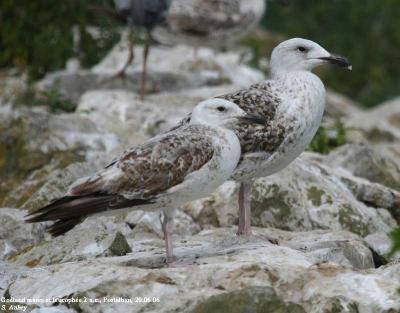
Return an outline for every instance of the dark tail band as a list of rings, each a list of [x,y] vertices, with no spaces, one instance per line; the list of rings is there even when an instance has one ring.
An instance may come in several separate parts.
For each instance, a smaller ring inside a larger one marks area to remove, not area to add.
[[[29,213],[27,216],[26,222],[31,223],[49,221],[54,221],[56,222],[47,229],[54,236],[58,236],[63,234],[70,230],[90,215],[107,211],[148,204],[153,203],[149,200],[139,199],[127,199],[121,196],[113,195],[91,194],[92,195],[76,196],[65,196],[38,210]]]

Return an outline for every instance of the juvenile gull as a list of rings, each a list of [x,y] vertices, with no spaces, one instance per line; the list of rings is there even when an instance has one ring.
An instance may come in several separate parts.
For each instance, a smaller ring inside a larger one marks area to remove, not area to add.
[[[173,256],[170,232],[174,208],[188,202],[208,195],[233,174],[241,155],[239,140],[232,130],[237,124],[265,123],[265,121],[252,114],[247,114],[234,103],[221,99],[212,99],[199,103],[194,110],[190,123],[174,131],[154,137],[145,143],[127,151],[104,168],[91,176],[82,178],[72,184],[65,196],[38,210],[29,213],[27,222],[56,221],[48,230],[54,236],[62,235],[89,216],[94,214],[115,213],[125,208],[148,210],[163,209],[164,217],[162,223],[166,246],[167,262],[171,261]]]
[[[299,38],[294,38],[281,43],[273,50],[270,61],[271,73],[271,78],[242,90],[217,97],[230,101],[249,113],[257,114],[265,118],[266,125],[239,125],[235,130],[241,144],[242,156],[232,178],[240,182],[239,201],[239,220],[238,235],[251,235],[250,219],[250,201],[251,183],[255,178],[269,176],[283,169],[302,153],[311,141],[320,125],[325,107],[325,87],[319,78],[311,72],[315,67],[328,63],[351,69],[351,65],[347,59],[330,53],[313,41]],[[176,127],[184,126],[190,119],[190,115]]]

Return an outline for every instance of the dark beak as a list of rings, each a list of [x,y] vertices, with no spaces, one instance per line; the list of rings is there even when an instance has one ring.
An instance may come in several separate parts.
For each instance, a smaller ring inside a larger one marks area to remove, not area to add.
[[[259,115],[254,114],[250,113],[249,113],[244,116],[241,116],[239,119],[244,122],[254,124],[254,123],[256,124],[265,125],[267,121],[265,121],[267,120]]]
[[[346,68],[350,70],[352,70],[352,66],[350,62],[347,58],[344,57],[339,55],[331,54],[331,55],[327,57],[322,57],[318,59],[320,59],[328,62],[331,64]]]

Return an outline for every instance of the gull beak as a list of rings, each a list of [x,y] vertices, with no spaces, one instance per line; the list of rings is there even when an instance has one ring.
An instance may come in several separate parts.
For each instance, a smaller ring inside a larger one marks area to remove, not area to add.
[[[344,67],[349,70],[352,70],[352,66],[349,60],[345,57],[339,55],[331,54],[327,57],[322,57],[318,58],[318,59],[329,62],[331,64],[336,65],[342,67]]]
[[[265,125],[267,121],[266,120],[266,119],[257,114],[247,113],[246,115],[242,116],[239,117],[240,120],[247,123],[256,124]]]

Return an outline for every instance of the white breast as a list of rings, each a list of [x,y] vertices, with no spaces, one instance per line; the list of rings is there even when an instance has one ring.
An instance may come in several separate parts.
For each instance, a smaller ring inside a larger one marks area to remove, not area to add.
[[[286,131],[285,138],[280,147],[273,154],[261,153],[254,153],[249,155],[245,155],[243,160],[239,165],[235,172],[234,178],[243,181],[250,180],[259,177],[263,177],[271,175],[283,169],[299,156],[306,148],[309,144],[320,126],[325,106],[325,89],[320,79],[315,75],[309,72],[297,72],[286,74],[281,80],[280,94],[283,101],[279,107],[276,117],[281,123],[285,125]]]
[[[171,206],[178,206],[184,203],[207,196],[223,183],[230,178],[236,168],[240,158],[241,152],[240,143],[237,137],[232,131],[220,128],[218,130],[219,136],[216,136],[214,142],[215,153],[210,161],[200,169],[190,174],[185,178],[184,182],[170,189],[167,195],[165,195],[163,202],[167,203]]]

